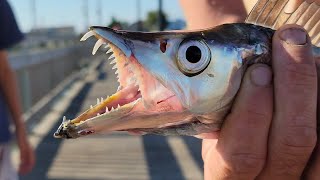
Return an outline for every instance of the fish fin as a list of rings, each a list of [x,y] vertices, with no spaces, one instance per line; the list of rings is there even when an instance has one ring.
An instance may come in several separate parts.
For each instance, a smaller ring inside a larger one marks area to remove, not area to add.
[[[305,28],[309,34],[311,38],[313,44],[320,47],[320,5],[319,1],[313,2],[316,0],[258,0],[258,1],[246,19],[246,23],[250,23],[259,25],[271,28],[276,30],[280,27],[285,24],[297,24]]]

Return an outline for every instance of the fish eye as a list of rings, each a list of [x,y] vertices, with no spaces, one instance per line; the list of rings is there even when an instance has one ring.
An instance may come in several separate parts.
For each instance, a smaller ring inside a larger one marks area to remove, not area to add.
[[[180,70],[183,73],[188,76],[194,76],[201,73],[208,65],[211,59],[211,55],[210,50],[206,43],[204,41],[198,40],[187,40],[189,41],[184,41],[180,44],[177,55],[177,63]]]
[[[186,59],[191,63],[196,63],[200,61],[201,59],[201,50],[196,46],[191,46],[187,48],[186,53]]]

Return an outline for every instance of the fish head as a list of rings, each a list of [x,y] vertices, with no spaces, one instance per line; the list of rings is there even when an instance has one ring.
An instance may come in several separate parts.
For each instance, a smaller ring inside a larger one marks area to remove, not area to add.
[[[94,26],[82,39],[83,41],[94,35],[98,40],[94,48],[93,53],[103,44],[107,45],[110,50],[112,62],[118,76],[119,87],[116,93],[104,100],[98,100],[97,105],[92,107],[76,118],[71,120],[64,119],[54,136],[58,138],[75,138],[95,133],[105,133],[115,131],[126,131],[140,133],[172,134],[195,135],[210,131],[215,131],[219,129],[225,116],[229,110],[233,100],[239,88],[244,70],[243,66],[244,52],[230,43],[222,43],[220,35],[213,29],[194,31],[138,32],[115,30],[105,27]]]

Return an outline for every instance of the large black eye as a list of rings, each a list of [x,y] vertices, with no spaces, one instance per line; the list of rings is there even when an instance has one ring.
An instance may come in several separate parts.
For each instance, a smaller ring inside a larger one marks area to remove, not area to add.
[[[187,48],[186,54],[186,58],[189,62],[194,63],[196,63],[200,61],[201,59],[201,50],[196,46],[189,46],[191,47]]]
[[[196,75],[202,72],[208,65],[211,59],[211,55],[210,50],[204,41],[198,40],[188,40],[190,41],[185,41],[180,44],[177,56],[177,63],[180,70],[185,74],[189,76]]]

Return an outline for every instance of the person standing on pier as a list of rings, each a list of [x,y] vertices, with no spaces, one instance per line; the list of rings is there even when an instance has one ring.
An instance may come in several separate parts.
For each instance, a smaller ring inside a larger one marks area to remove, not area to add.
[[[8,179],[13,180],[18,178],[17,172],[13,167],[10,158],[10,146],[11,134],[9,128],[10,121],[11,119],[15,127],[15,135],[20,152],[20,159],[19,174],[25,174],[31,171],[34,165],[35,161],[33,150],[28,141],[27,138],[26,130],[22,116],[22,111],[20,106],[17,85],[14,72],[11,68],[8,59],[8,54],[7,49],[16,44],[23,39],[23,35],[20,31],[15,20],[14,16],[9,4],[6,0],[0,0],[0,74],[0,179]]]

